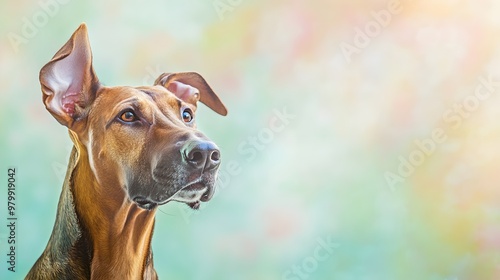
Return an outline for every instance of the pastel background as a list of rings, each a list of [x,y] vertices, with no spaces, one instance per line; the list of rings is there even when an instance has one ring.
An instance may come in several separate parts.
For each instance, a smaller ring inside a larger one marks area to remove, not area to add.
[[[139,85],[152,83],[160,72],[196,71],[202,74],[227,105],[230,114],[224,118],[203,107],[198,114],[198,126],[222,148],[223,165],[216,197],[195,213],[184,205],[172,203],[159,208],[153,244],[156,269],[161,279],[422,279],[435,280],[500,279],[500,1],[421,0],[377,1],[222,0],[218,1],[107,1],[43,0],[39,1],[0,1],[0,279],[22,279],[45,247],[52,228],[71,143],[66,129],[57,123],[42,106],[38,71],[66,41],[81,22],[87,22],[97,76],[107,85]],[[7,271],[6,217],[7,167],[17,167],[18,260],[16,273]],[[291,116],[283,122],[277,119],[285,113]],[[227,166],[232,161],[236,171]]]

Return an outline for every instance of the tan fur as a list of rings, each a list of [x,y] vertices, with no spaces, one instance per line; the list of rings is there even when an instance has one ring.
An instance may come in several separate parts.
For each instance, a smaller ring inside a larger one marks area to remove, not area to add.
[[[206,202],[211,198],[220,161],[217,147],[198,131],[194,122],[185,121],[182,113],[188,111],[193,118],[196,111],[196,101],[201,101],[220,114],[227,114],[226,108],[201,76],[195,73],[162,74],[153,86],[133,87],[125,86],[109,87],[101,85],[93,70],[90,46],[87,36],[86,26],[82,24],[75,32],[70,39],[42,69],[40,75],[44,103],[48,111],[63,125],[67,127],[74,145],[60,199],[54,229],[45,250],[25,279],[157,279],[150,246],[155,222],[156,206],[167,203],[171,199],[199,206],[200,201]],[[192,145],[200,145],[218,154],[205,157],[201,165],[193,164],[194,158],[187,158]],[[139,115],[136,122],[124,120],[119,116],[126,111]],[[170,82],[192,91],[175,93],[168,90]],[[183,192],[190,194],[197,192],[189,201]],[[202,186],[197,190],[188,188],[193,186]]]

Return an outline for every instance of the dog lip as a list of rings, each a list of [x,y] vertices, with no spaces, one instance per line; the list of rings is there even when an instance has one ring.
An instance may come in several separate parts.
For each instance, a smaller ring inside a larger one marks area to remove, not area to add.
[[[207,181],[202,175],[194,180],[190,181],[191,182],[185,184],[181,187],[171,196],[167,200],[160,204],[164,204],[170,201],[174,201],[181,202],[187,204],[190,208],[195,209],[199,209],[201,202],[205,202],[209,200],[213,193],[213,187],[210,181]]]
[[[132,201],[142,208],[147,210],[151,210],[158,206],[166,204],[172,201],[183,202],[193,209],[199,209],[201,202],[206,202],[210,200],[214,193],[215,187],[210,179],[202,175],[183,185],[172,194],[166,197],[165,194],[159,195],[155,198],[149,196],[145,197],[140,195],[132,197]]]
[[[205,202],[209,201],[212,197],[214,193],[214,187],[209,184],[207,184],[202,180],[198,180],[194,182],[189,184],[181,189],[181,191],[201,191],[205,190],[205,191],[200,198],[200,202]],[[196,209],[199,207],[192,207],[190,208]]]
[[[208,185],[206,185],[207,189],[200,199],[202,202],[206,202],[210,200],[213,196],[215,191],[214,186]]]
[[[142,197],[135,197],[134,199],[133,197],[133,202],[134,202],[141,208],[147,210],[151,210],[155,208],[158,204],[146,198]]]
[[[198,180],[194,182],[187,185],[180,190],[182,191],[200,191],[206,188],[207,186],[202,182]]]

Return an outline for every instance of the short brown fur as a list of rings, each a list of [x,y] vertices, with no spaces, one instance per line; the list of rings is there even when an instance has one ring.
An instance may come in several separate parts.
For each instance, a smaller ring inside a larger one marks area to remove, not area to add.
[[[53,231],[45,250],[27,275],[27,279],[158,279],[153,264],[151,242],[155,221],[156,206],[166,203],[174,196],[195,184],[206,193],[196,193],[201,201],[208,201],[212,195],[219,159],[217,147],[196,130],[196,123],[183,121],[182,110],[196,112],[196,102],[201,101],[218,113],[225,115],[227,110],[202,77],[195,73],[161,74],[154,86],[134,87],[107,87],[100,84],[92,66],[92,56],[87,36],[86,26],[82,24],[70,39],[42,69],[40,73],[44,103],[48,110],[60,123],[68,128],[70,137],[74,144],[62,190]],[[210,147],[210,157],[204,157],[203,169],[192,161],[184,150],[190,148],[194,143],[201,147]],[[122,122],[119,115],[125,110],[133,110],[140,122]],[[184,194],[177,199],[197,208],[199,201],[192,202]],[[181,93],[172,92],[166,89],[172,84],[183,89]]]

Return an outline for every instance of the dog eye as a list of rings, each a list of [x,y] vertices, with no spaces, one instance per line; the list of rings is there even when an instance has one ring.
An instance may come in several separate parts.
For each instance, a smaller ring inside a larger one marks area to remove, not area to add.
[[[184,111],[182,113],[182,117],[184,122],[189,123],[194,119],[192,118],[194,118],[192,113],[190,109],[184,109]]]
[[[138,117],[133,113],[135,112],[129,111],[124,111],[120,116],[120,120],[124,121],[125,122],[133,122],[138,120]]]

